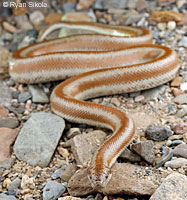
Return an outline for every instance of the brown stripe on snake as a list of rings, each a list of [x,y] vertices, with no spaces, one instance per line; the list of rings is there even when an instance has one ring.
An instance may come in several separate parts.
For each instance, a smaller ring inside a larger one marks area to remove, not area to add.
[[[151,88],[170,81],[175,75],[178,69],[176,53],[169,48],[157,45],[150,44],[152,40],[150,33],[146,30],[138,27],[112,26],[79,22],[75,23],[69,22],[63,22],[51,26],[44,30],[39,39],[42,40],[51,32],[59,28],[66,27],[70,28],[87,29],[97,33],[70,36],[63,38],[50,40],[43,42],[39,42],[19,50],[14,53],[12,61],[10,63],[10,74],[16,81],[24,83],[37,83],[58,80],[73,76],[75,76],[63,82],[54,89],[51,96],[51,107],[54,113],[61,116],[70,121],[108,128],[114,131],[112,135],[95,153],[91,161],[88,172],[88,176],[91,184],[94,188],[105,187],[111,177],[110,169],[120,154],[128,145],[132,140],[135,130],[133,121],[122,111],[115,108],[84,101],[84,100],[100,96],[130,92]]]

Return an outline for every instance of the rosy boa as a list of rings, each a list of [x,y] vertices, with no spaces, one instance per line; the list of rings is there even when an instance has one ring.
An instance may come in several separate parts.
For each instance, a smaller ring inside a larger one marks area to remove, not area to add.
[[[96,152],[91,161],[88,172],[88,176],[93,188],[105,187],[111,177],[110,168],[124,149],[128,146],[132,139],[135,131],[135,127],[133,121],[122,110],[107,106],[84,101],[84,100],[100,96],[133,92],[148,89],[165,83],[174,78],[178,68],[176,53],[169,48],[162,46],[152,44],[152,38],[149,31],[139,27],[119,26],[112,26],[93,23],[73,22],[62,22],[53,25],[44,30],[40,37],[40,42],[21,49],[15,52],[11,61],[9,71],[12,78],[16,81],[22,83],[36,83],[59,80],[69,78],[56,87],[52,93],[51,98],[51,107],[53,112],[71,122],[82,123],[90,125],[103,127],[113,130],[112,136],[107,140],[103,144]],[[41,42],[50,32],[63,27],[77,29],[83,29],[95,32],[96,33],[69,36],[61,38],[49,40]]]

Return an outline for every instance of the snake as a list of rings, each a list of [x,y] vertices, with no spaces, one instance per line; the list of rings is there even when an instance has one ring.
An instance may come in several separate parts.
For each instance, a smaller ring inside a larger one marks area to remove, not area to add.
[[[63,21],[49,26],[43,30],[37,42],[16,51],[13,55],[9,65],[9,72],[11,76],[16,82],[29,84],[33,84],[61,80],[65,80],[55,87],[50,97],[50,104],[53,112],[71,122],[80,123],[112,130],[112,134],[96,151],[91,159],[88,169],[88,177],[93,188],[101,188],[106,187],[112,176],[111,169],[117,158],[132,141],[135,131],[135,125],[132,119],[121,109],[107,105],[97,104],[86,100],[102,96],[134,92],[149,89],[168,82],[174,78],[179,68],[177,56],[176,52],[165,46],[153,44],[153,40],[149,31],[141,27],[109,25],[89,22],[68,22]],[[90,31],[85,33],[69,35],[61,38],[46,39],[49,34],[55,30],[63,28],[77,30]]]

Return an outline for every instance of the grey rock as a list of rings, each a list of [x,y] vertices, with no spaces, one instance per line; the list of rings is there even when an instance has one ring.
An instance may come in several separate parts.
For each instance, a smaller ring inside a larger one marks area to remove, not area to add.
[[[146,161],[151,164],[154,163],[155,159],[154,148],[154,143],[152,141],[148,140],[146,141],[140,142],[132,145],[132,149]]]
[[[123,9],[126,8],[127,4],[127,0],[118,0],[120,1],[112,0],[104,0],[104,8],[110,9],[111,8]]]
[[[185,166],[187,166],[187,159],[183,158],[179,158],[172,160],[165,163],[165,167],[166,167],[175,168],[173,169],[179,168]]]
[[[177,115],[177,117],[181,118],[187,115],[187,106],[184,107],[179,110],[178,111],[176,115]]]
[[[65,171],[66,167],[67,166],[64,166],[54,172],[51,177],[52,179],[56,179],[60,177],[61,174]]]
[[[71,177],[72,177],[75,172],[77,167],[75,163],[70,163],[66,168],[62,174],[61,173],[60,178],[64,181],[68,182]]]
[[[163,94],[165,92],[166,86],[164,85],[160,85],[162,86],[159,86],[155,88],[143,91],[142,94],[143,96],[144,94],[145,99],[149,101],[149,100],[153,100],[159,98],[161,94]]]
[[[33,28],[33,27],[30,23],[26,15],[17,15],[19,16],[14,16],[14,20],[16,21],[17,27],[18,27],[22,30],[28,30]]]
[[[95,9],[100,10],[104,8],[104,4],[103,0],[96,0],[93,5],[92,8]]]
[[[13,165],[15,161],[15,159],[13,158],[7,158],[0,164],[0,168],[7,169],[7,170],[11,168]]]
[[[21,183],[21,179],[19,179],[18,177],[16,178],[10,183],[9,182],[9,186],[10,190],[17,190],[19,187]]]
[[[91,158],[98,147],[103,143],[105,138],[106,138],[106,133],[98,130],[99,131],[94,131],[87,134],[83,134],[75,136],[72,140],[71,147],[72,152],[78,165],[82,165],[84,166],[88,164]]]
[[[65,125],[64,120],[61,118],[53,114],[42,112],[38,112],[40,113],[36,113],[32,114],[30,119],[25,123],[18,136],[14,145],[14,151],[18,159],[19,159],[26,162],[31,165],[44,167],[48,165],[55,150],[64,129]]]
[[[61,184],[55,181],[48,181],[43,190],[43,200],[55,200],[59,198],[57,197],[60,197],[65,191],[65,187]]]
[[[18,96],[18,99],[20,103],[24,103],[32,97],[30,93],[31,92],[22,92],[24,93],[20,93]]]
[[[173,151],[170,149],[165,148],[166,150],[166,151],[161,157],[156,159],[156,167],[158,168],[164,165],[165,163],[166,162],[170,160],[171,160],[171,159],[173,156]]]
[[[141,14],[130,14],[125,20],[123,23],[125,25],[132,25],[132,24],[137,22],[144,16]]]
[[[187,36],[183,36],[181,40],[179,41],[178,45],[180,46],[187,47]]]
[[[11,95],[11,91],[7,85],[1,80],[0,81],[0,105],[7,107],[11,105],[11,103],[10,103],[12,98]]]
[[[32,12],[29,17],[31,22],[33,23],[31,24],[34,24],[36,26],[41,24],[45,17],[43,13],[41,11],[37,10],[33,12]]]
[[[161,185],[160,185],[151,197],[150,200],[186,200],[187,198],[187,177],[184,175],[177,173],[173,173],[171,174],[165,178]]]
[[[5,117],[0,117],[0,127],[5,127],[14,129],[15,128],[19,125],[19,121],[15,118]]]
[[[138,155],[134,153],[128,149],[125,149],[120,156],[120,158],[128,160],[132,162],[140,162],[141,161],[141,157]]]
[[[0,193],[0,200],[16,200],[16,197],[15,197],[11,195],[7,195],[3,193]]]
[[[186,158],[187,160],[187,144],[182,144],[178,145],[178,146],[174,148],[173,152],[174,156]]]
[[[171,115],[176,114],[177,110],[177,107],[175,103],[168,103],[167,105],[168,109],[168,113]]]
[[[136,7],[137,1],[139,0],[135,0],[131,1],[128,1],[127,7],[131,9],[135,9]]]
[[[41,88],[37,85],[28,85],[28,88],[32,96],[32,102],[37,103],[49,103],[49,100],[47,96],[43,90],[43,89]]]
[[[92,188],[87,175],[88,170],[86,169],[81,169],[76,172],[69,181],[68,184],[68,191],[71,196],[81,196],[90,194],[96,192],[100,192],[105,194],[106,195],[122,194],[137,195],[150,195],[154,192],[157,187],[157,186],[153,180],[143,179],[139,178],[139,176],[136,172],[139,167],[140,166],[130,164],[128,163],[115,163],[113,167],[111,169],[112,176],[108,184],[103,188],[99,188],[95,192],[93,188]]]
[[[73,2],[66,2],[68,3],[63,3],[62,6],[63,11],[68,13],[69,12],[74,12],[76,8],[76,4]]]
[[[148,127],[145,133],[146,133],[146,137],[155,141],[161,141],[165,140],[172,135],[173,135],[173,133],[171,129],[169,128],[171,127],[159,126],[155,125],[152,125],[148,126]]]
[[[177,95],[179,96],[175,97],[173,101],[176,103],[181,104],[187,104],[187,94],[180,94],[182,95]]]

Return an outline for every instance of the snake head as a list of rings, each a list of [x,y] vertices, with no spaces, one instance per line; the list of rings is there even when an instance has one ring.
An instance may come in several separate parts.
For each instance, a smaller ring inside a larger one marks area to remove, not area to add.
[[[92,188],[96,189],[97,188],[102,188],[106,186],[111,178],[112,175],[110,169],[107,167],[106,167],[102,169],[102,173],[101,171],[99,172],[98,173],[95,169],[91,168],[88,168],[88,178],[91,184]]]

